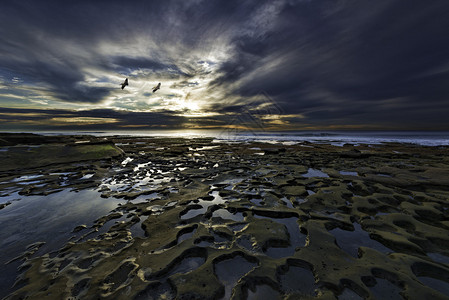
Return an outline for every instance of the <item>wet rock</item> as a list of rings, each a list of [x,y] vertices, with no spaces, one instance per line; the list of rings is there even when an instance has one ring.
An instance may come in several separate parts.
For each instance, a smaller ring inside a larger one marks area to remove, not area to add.
[[[54,254],[35,257],[38,245],[27,249],[26,264],[21,270],[23,274],[12,297],[44,298],[49,295],[62,299],[67,297],[125,299],[169,298],[178,299],[216,299],[221,297],[239,299],[265,291],[271,295],[292,299],[304,297],[325,299],[364,298],[384,298],[382,292],[400,297],[422,299],[444,299],[448,270],[446,261],[449,250],[447,189],[448,169],[447,149],[419,147],[397,144],[372,146],[366,145],[337,147],[332,145],[307,143],[284,146],[259,143],[226,144],[216,143],[211,148],[210,139],[115,137],[111,139],[131,160],[123,165],[124,158],[107,152],[117,146],[88,138],[72,137],[62,143],[67,151],[92,150],[85,160],[78,158],[68,164],[58,162],[37,178],[20,177],[10,170],[0,171],[2,188],[15,189],[29,195],[48,193],[65,184],[74,190],[93,188],[104,198],[125,198],[117,209],[104,216],[97,217],[90,230],[77,240],[73,239]],[[34,152],[26,147],[18,146],[15,150],[21,158]],[[58,153],[58,147],[45,143],[46,155]],[[37,175],[29,168],[16,171],[25,176]],[[73,172],[69,175],[49,175],[53,173]],[[79,225],[73,231],[82,231],[86,225]],[[350,171],[352,175],[340,174],[342,170]],[[90,178],[80,179],[89,174],[96,174]]]
[[[79,225],[75,227],[72,231],[74,233],[78,232],[88,227],[86,226],[88,225],[86,225],[82,224],[84,225]]]

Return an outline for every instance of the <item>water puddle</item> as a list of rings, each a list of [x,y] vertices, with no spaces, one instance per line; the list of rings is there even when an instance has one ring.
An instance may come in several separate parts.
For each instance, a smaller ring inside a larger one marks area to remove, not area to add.
[[[181,263],[174,268],[170,273],[170,276],[177,273],[186,273],[194,270],[201,266],[206,260],[205,258],[201,257],[188,257],[184,259],[183,259]]]
[[[349,171],[340,171],[338,172],[342,175],[355,176],[359,176],[357,172]]]
[[[136,168],[135,166],[133,170],[135,172],[139,171],[139,169],[143,168],[149,165],[150,164],[152,163],[150,162],[145,162],[147,163],[137,164]]]
[[[279,276],[280,277],[281,289],[286,293],[299,293],[305,295],[311,296],[315,295],[315,287],[316,289],[315,279],[312,272],[304,268],[294,266],[290,266],[288,271],[284,274]]]
[[[297,197],[296,196],[295,202],[298,204],[302,204],[307,202],[308,200],[309,199],[305,199]]]
[[[126,166],[129,162],[133,161],[133,158],[127,157],[126,159],[122,161],[121,165],[124,166]]]
[[[234,258],[222,261],[214,265],[215,274],[225,287],[225,294],[222,299],[231,299],[232,290],[240,278],[257,266],[257,263],[252,263],[247,260],[241,256],[236,256]]]
[[[19,182],[16,184],[25,185],[34,185],[36,187],[43,186],[46,184],[43,184],[37,185],[42,182],[40,181],[27,181],[25,182]]]
[[[203,214],[207,211],[207,207],[204,207],[196,209],[191,209],[186,212],[188,213],[183,214],[181,217],[182,220],[185,220],[193,218],[201,214]]]
[[[217,145],[218,146],[204,146],[197,148],[193,148],[189,147],[189,150],[192,151],[200,151],[209,150],[221,147]]]
[[[219,209],[215,211],[214,210],[212,217],[219,217],[223,219],[232,220],[237,221],[235,222],[240,222],[244,220],[244,217],[242,213],[234,213],[234,214],[230,212],[226,209]]]
[[[19,195],[19,193],[18,191],[3,195],[0,195],[0,204],[7,203],[11,203],[14,201],[18,201],[24,196]],[[2,192],[10,192],[14,189],[8,189],[8,191],[5,191],[5,189],[3,189]]]
[[[183,234],[178,237],[177,242],[178,244],[188,239],[192,238],[192,237],[196,231],[196,228],[192,228],[192,231],[188,232],[187,232]]]
[[[145,290],[139,293],[138,297],[133,298],[136,299],[175,299],[175,293],[172,288],[167,279],[171,276],[178,273],[183,274],[190,272],[196,269],[205,263],[206,259],[204,257],[197,256],[193,257],[187,257],[183,259],[180,263],[175,265],[167,274],[161,276],[149,277],[152,279],[157,277],[157,281],[152,282],[159,282],[159,286],[156,287],[150,286]]]
[[[253,247],[254,244],[250,236],[246,235],[242,235],[236,240],[239,247],[243,248],[251,252],[255,252],[258,250]]]
[[[281,199],[285,204],[288,208],[293,208],[293,205],[291,201],[285,197],[281,198]]]
[[[271,247],[266,250],[265,254],[271,257],[276,258],[291,256],[294,254],[297,247],[304,247],[306,242],[306,235],[300,232],[299,226],[297,222],[298,219],[296,217],[286,218],[273,218],[255,215],[256,218],[262,218],[269,219],[275,222],[285,225],[287,229],[289,234],[290,246],[286,247]]]
[[[375,299],[396,300],[400,300],[404,298],[399,294],[399,293],[403,290],[386,279],[376,278],[377,283],[374,287],[370,287],[371,292],[375,295]]]
[[[238,224],[239,223],[235,224],[232,224],[227,226],[231,228],[231,230],[235,232],[240,231],[248,225],[247,223],[242,223]]]
[[[263,206],[264,202],[265,203],[263,199],[252,199],[249,201],[257,206]]]
[[[76,174],[76,172],[58,172],[56,173],[50,173],[47,175],[54,176],[61,176],[66,177],[70,175]]]
[[[358,257],[358,247],[362,246],[371,248],[383,253],[388,253],[395,252],[390,249],[386,247],[382,244],[374,240],[369,237],[369,233],[365,231],[361,228],[361,225],[357,223],[353,223],[355,230],[353,231],[349,231],[338,228],[333,229],[329,231],[332,235],[336,238],[337,244],[340,248],[352,256],[356,258]]]
[[[140,216],[140,221],[130,227],[130,230],[133,237],[145,237],[145,231],[142,227],[142,223],[149,217],[147,216]]]
[[[175,178],[168,172],[163,172],[160,170],[141,170],[136,174],[132,173],[120,174],[111,178],[105,179],[102,183],[100,187],[101,191],[116,193],[124,193],[137,192],[137,193],[150,191],[160,189],[162,184],[166,184]]]
[[[449,283],[444,281],[429,277],[427,277],[421,276],[423,277],[418,277],[419,281],[425,285],[437,291],[438,291],[444,295],[449,295]]]
[[[216,183],[216,185],[236,185],[240,183],[245,179],[243,178],[234,178],[232,179],[227,179],[220,182]]]
[[[374,175],[378,176],[385,177],[391,178],[392,176],[388,174],[378,173]]]
[[[255,287],[255,291],[248,290],[248,295],[247,300],[272,300],[281,299],[281,294],[277,291],[275,290],[271,287],[267,285],[258,285]]]
[[[162,214],[165,210],[165,207],[161,205],[151,205],[146,208],[146,212],[147,211],[151,212],[152,215],[158,215]]]
[[[95,174],[91,173],[93,174],[87,174],[80,178],[82,180],[88,179],[92,178]]]
[[[3,228],[9,228],[0,232],[0,248],[2,252],[0,259],[0,265],[4,265],[8,261],[23,253],[28,245],[38,242],[46,242],[34,255],[41,255],[59,249],[73,236],[72,229],[81,224],[92,224],[98,217],[106,215],[124,201],[111,198],[107,199],[101,198],[101,194],[95,190],[84,190],[77,192],[72,192],[68,189],[45,196],[22,196],[15,194],[3,198],[13,202],[0,211],[0,222]],[[19,262],[7,266],[4,271],[0,273],[1,290],[7,292],[14,282],[17,275],[16,270]],[[17,199],[21,201],[11,201]]]
[[[328,174],[325,173],[319,170],[311,168],[309,168],[307,173],[303,174],[302,175],[302,176],[307,178],[316,177],[321,177],[325,178],[329,177]]]
[[[13,180],[10,181],[12,182],[16,182],[27,181],[42,177],[44,175],[24,175],[26,176],[21,176],[13,179]]]
[[[259,177],[261,176],[265,176],[273,172],[275,172],[274,170],[265,168],[259,168],[261,169],[255,170],[255,175],[256,173]]]
[[[202,208],[196,208],[188,210],[186,213],[181,216],[181,219],[184,220],[192,218],[205,213],[210,206],[217,204],[222,204],[227,202],[227,200],[225,200],[220,196],[218,191],[212,191],[209,195],[215,198],[211,200],[209,200],[199,199],[199,202],[195,204],[202,206],[200,207]]]
[[[434,261],[440,263],[449,264],[449,257],[439,253],[427,253],[427,256],[431,258]]]
[[[360,296],[356,293],[350,289],[346,288],[345,288],[342,293],[338,296],[337,297],[338,300],[363,300],[364,298]]]

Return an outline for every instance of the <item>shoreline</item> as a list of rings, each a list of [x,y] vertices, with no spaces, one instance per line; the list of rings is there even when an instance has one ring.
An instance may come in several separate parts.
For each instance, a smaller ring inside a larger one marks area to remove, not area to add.
[[[280,143],[290,145],[304,143],[330,144],[340,146],[347,144],[351,144],[355,145],[362,144],[366,145],[371,144],[398,143],[422,145],[423,146],[449,146],[449,131],[356,131],[300,131],[268,132],[248,131],[224,129],[220,131],[212,130],[180,130],[132,131],[94,131],[76,132],[70,131],[28,132],[19,133],[15,132],[5,133],[6,134],[33,134],[47,136],[92,136],[100,138],[126,137],[143,138],[184,138],[188,139],[203,138],[213,138],[214,142],[232,143],[243,142],[253,142]]]
[[[377,145],[337,145],[306,143],[287,145],[255,142],[241,143],[213,143],[211,138],[98,137],[70,136],[25,137],[0,153],[5,162],[0,170],[1,205],[8,196],[20,198],[0,208],[0,217],[7,216],[12,209],[27,197],[51,197],[65,191],[70,195],[89,190],[95,191],[95,199],[120,201],[113,210],[80,224],[75,221],[71,224],[74,237],[60,249],[47,249],[52,255],[39,252],[40,244],[24,250],[29,251],[16,261],[23,263],[21,277],[9,299],[27,296],[39,297],[49,292],[56,297],[113,297],[117,299],[137,299],[148,296],[219,298],[233,295],[236,299],[256,297],[262,293],[276,297],[294,297],[300,295],[323,297],[381,297],[392,293],[422,298],[433,297],[443,300],[449,284],[449,160],[446,156],[448,146],[437,147],[392,143]],[[34,160],[25,160],[32,153]]]

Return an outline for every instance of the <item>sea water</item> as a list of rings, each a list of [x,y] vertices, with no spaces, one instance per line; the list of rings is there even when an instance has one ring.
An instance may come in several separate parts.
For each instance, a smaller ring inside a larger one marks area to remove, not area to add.
[[[87,131],[79,132],[75,131],[45,132],[35,132],[35,133],[47,135],[83,135],[106,136],[130,136],[153,137],[194,138],[213,138],[215,142],[260,142],[275,143],[292,144],[308,142],[313,143],[324,143],[339,146],[346,144],[370,144],[393,143],[408,143],[429,146],[449,146],[449,131],[292,131],[274,132],[223,130],[219,131],[213,130],[154,130],[152,131]]]
[[[393,143],[408,143],[429,146],[449,146],[449,132],[445,131],[296,131],[294,132],[240,132],[227,135],[223,134],[216,136],[216,139],[224,141],[250,141],[292,144],[307,142],[314,143],[321,143],[332,144],[338,146],[342,146],[345,144],[370,144]]]

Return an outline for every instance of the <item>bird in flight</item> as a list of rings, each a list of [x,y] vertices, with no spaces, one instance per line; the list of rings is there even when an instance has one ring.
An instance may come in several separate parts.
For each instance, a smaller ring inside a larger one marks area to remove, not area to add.
[[[159,88],[160,90],[161,84],[162,83],[158,83],[158,86],[157,84],[154,88],[153,86],[152,92],[153,90],[153,93],[157,91]]]
[[[123,83],[121,83],[121,88],[122,90],[126,87],[124,86],[128,86],[128,79],[127,77]]]

